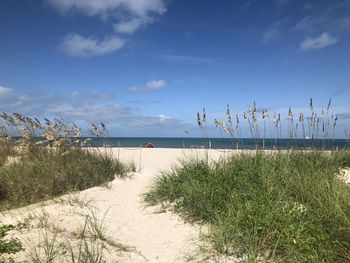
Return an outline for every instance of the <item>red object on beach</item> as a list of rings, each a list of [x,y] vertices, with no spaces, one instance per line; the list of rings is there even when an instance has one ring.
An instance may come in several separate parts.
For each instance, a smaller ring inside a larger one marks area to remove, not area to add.
[[[154,144],[153,144],[149,142],[145,144],[145,147],[148,148],[154,148]]]

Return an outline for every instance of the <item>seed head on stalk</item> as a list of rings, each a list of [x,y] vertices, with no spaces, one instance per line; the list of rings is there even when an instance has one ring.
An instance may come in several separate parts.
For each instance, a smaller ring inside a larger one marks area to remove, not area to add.
[[[338,114],[336,114],[336,115],[333,122],[333,127],[335,127],[338,119]]]
[[[206,112],[204,107],[203,110],[202,123],[205,124],[206,122]]]
[[[256,113],[257,110],[256,109],[256,104],[255,99],[253,103],[253,108],[251,109],[251,113],[253,121],[256,125],[257,122],[257,118]]]
[[[268,118],[269,118],[269,114],[267,110],[263,110],[262,112],[262,116],[263,120],[264,120]]]
[[[25,122],[25,118],[20,114],[15,112],[12,114],[14,115],[16,120],[21,122]]]
[[[288,114],[288,119],[293,120],[293,115],[291,107],[289,107]]]
[[[200,128],[202,125],[201,117],[199,112],[197,112],[197,123]]]
[[[328,103],[327,110],[328,112],[330,110],[331,106],[331,98],[330,98]]]
[[[10,115],[6,114],[8,113],[3,112],[3,113],[0,117],[4,119],[8,126],[15,126],[15,122],[14,118]]]
[[[228,119],[228,123],[232,126],[232,117],[230,109],[228,103],[227,105],[227,109],[226,114]]]
[[[299,122],[304,122],[304,114],[302,113],[300,113],[299,118]]]
[[[214,123],[217,129],[219,126],[219,121],[216,119],[214,119]]]
[[[220,124],[222,127],[225,133],[229,133],[229,131],[226,125],[225,121],[221,120],[220,123]]]
[[[101,126],[103,130],[106,130],[106,125],[102,122],[100,122]]]
[[[313,110],[313,101],[311,97],[310,100],[310,104],[309,105],[312,112]]]

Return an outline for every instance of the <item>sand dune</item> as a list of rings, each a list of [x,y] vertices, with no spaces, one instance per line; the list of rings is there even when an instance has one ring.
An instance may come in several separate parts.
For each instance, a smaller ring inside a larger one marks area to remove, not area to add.
[[[3,213],[0,219],[3,223],[26,222],[26,228],[14,234],[20,238],[25,246],[26,250],[15,255],[15,259],[24,261],[29,260],[31,253],[36,250],[38,254],[44,252],[43,243],[45,234],[52,241],[55,233],[56,243],[71,243],[73,248],[79,247],[79,243],[76,238],[82,230],[86,217],[92,210],[100,219],[104,218],[105,235],[108,240],[104,254],[108,262],[183,262],[198,255],[198,238],[201,231],[200,227],[183,222],[178,216],[170,212],[159,213],[160,207],[145,207],[142,195],[148,188],[152,182],[153,178],[159,174],[160,170],[169,169],[176,160],[185,156],[205,156],[205,150],[159,149],[121,149],[113,148],[106,151],[123,161],[134,161],[139,171],[133,174],[132,178],[123,180],[117,179],[110,183],[109,188],[101,187],[95,187],[78,193],[67,195],[61,198],[57,198],[53,201],[46,202]],[[216,159],[223,152],[211,151],[209,157]],[[43,225],[51,231],[42,231]],[[100,149],[102,153],[106,149]]]

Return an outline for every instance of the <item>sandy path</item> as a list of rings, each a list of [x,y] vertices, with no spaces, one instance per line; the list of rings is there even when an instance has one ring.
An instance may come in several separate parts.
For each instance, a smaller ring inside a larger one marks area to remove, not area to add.
[[[205,151],[196,150],[196,151],[177,149],[144,149],[132,150],[120,149],[118,155],[118,149],[113,149],[113,154],[120,157],[121,160],[128,161],[133,160],[139,169],[141,163],[141,172],[136,174],[132,180],[118,181],[114,181],[109,196],[110,200],[102,200],[106,197],[105,193],[98,191],[94,194],[94,198],[98,200],[100,209],[105,210],[112,205],[109,215],[113,220],[113,229],[127,244],[131,244],[136,247],[149,262],[183,262],[189,257],[193,256],[197,250],[198,237],[200,230],[198,226],[186,224],[176,215],[169,212],[165,213],[157,213],[160,208],[150,207],[145,207],[142,195],[151,184],[153,179],[159,174],[161,170],[168,169],[181,157],[190,155],[203,156]],[[219,154],[214,152],[212,157],[216,158]]]
[[[74,200],[92,201],[94,207],[98,208],[100,218],[106,213],[105,221],[106,233],[111,240],[134,248],[132,252],[115,253],[111,250],[105,256],[108,262],[184,262],[195,255],[198,250],[198,237],[201,230],[198,226],[186,224],[176,215],[170,212],[158,213],[159,207],[145,207],[142,196],[151,184],[154,177],[158,175],[160,170],[169,169],[177,159],[186,155],[203,155],[203,151],[198,150],[194,151],[178,149],[118,149],[110,149],[110,153],[124,161],[134,161],[141,171],[134,174],[133,178],[122,180],[118,179],[113,181],[110,188],[96,187],[83,191],[74,196]],[[33,214],[45,213],[62,233],[76,233],[85,221],[76,214],[84,213],[68,202],[49,203],[43,205],[35,205],[7,212],[0,216],[0,220],[4,223],[22,222],[24,218],[33,218]],[[33,239],[37,239],[34,224],[32,230],[19,234],[20,239],[26,244],[33,245]],[[25,252],[19,254],[20,259],[25,261],[28,257],[28,248]],[[215,159],[220,153],[211,151],[210,156]]]
[[[123,243],[129,244],[133,246],[145,257],[145,261],[154,262],[183,262],[188,254],[196,249],[195,242],[198,238],[199,228],[188,224],[184,224],[178,216],[171,213],[157,213],[158,208],[150,207],[145,207],[142,195],[150,185],[154,177],[158,174],[160,169],[168,168],[171,162],[177,159],[180,153],[179,151],[162,151],[161,153],[155,149],[141,149],[141,172],[135,174],[133,178],[122,181],[118,180],[114,181],[108,194],[104,191],[97,189],[92,195],[99,209],[103,211],[109,210],[108,215],[108,219],[110,223],[110,231]],[[120,155],[120,159],[129,161],[133,159],[139,168],[140,150],[121,150]],[[117,150],[113,151],[117,156]]]

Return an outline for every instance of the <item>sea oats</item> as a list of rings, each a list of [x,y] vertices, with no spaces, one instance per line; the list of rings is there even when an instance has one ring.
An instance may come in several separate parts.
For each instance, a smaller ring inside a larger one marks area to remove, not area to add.
[[[203,109],[202,122],[204,125],[206,122],[206,111],[204,107]]]
[[[200,128],[202,126],[201,117],[199,112],[197,112],[197,123]]]

